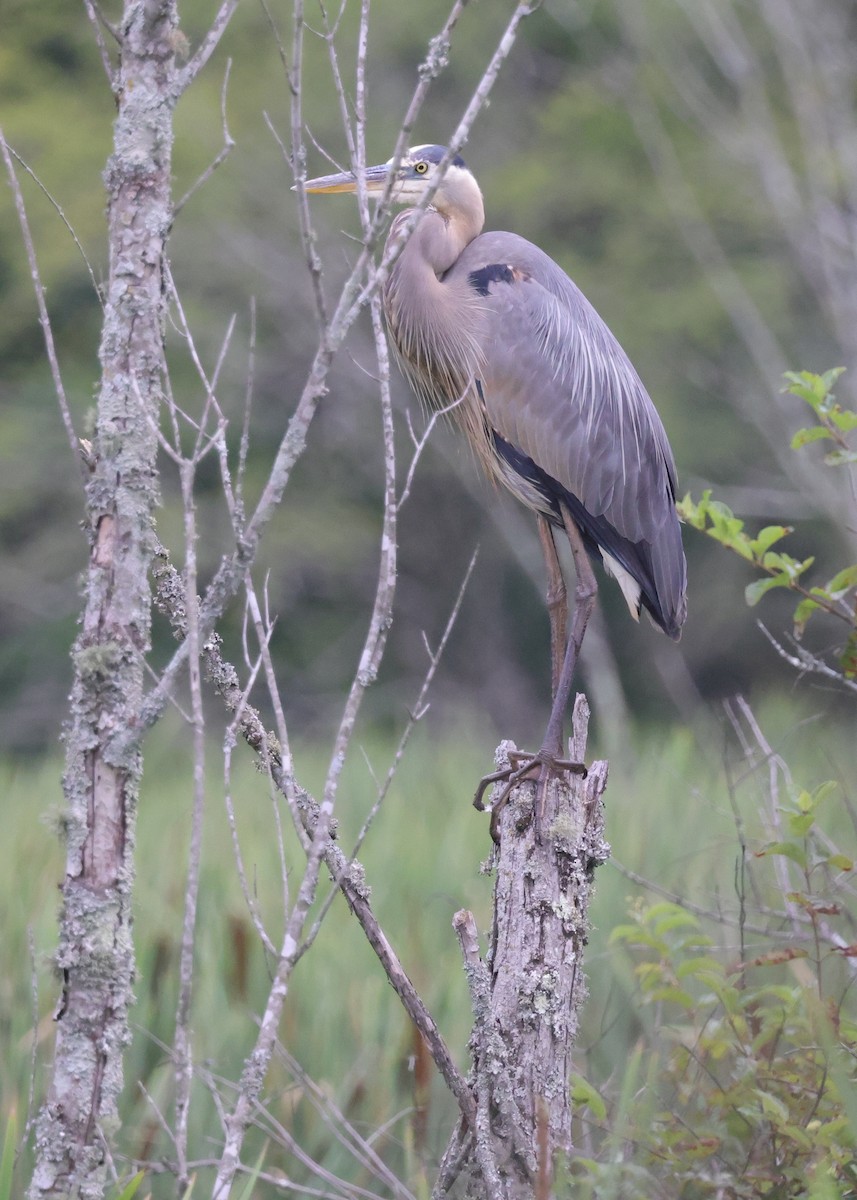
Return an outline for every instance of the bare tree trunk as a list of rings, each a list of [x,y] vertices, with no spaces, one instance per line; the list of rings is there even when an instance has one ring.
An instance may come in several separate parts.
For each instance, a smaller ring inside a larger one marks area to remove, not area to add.
[[[435,1196],[445,1195],[459,1169],[468,1175],[467,1195],[484,1200],[544,1200],[551,1196],[555,1165],[572,1153],[570,1083],[571,1057],[578,1030],[578,1014],[586,994],[582,961],[589,930],[589,911],[595,868],[607,860],[610,849],[604,839],[602,796],[607,782],[607,762],[595,762],[585,778],[564,775],[552,780],[546,794],[541,839],[537,835],[532,815],[537,784],[525,782],[516,787],[498,817],[493,929],[486,963],[480,959],[472,914],[458,913],[455,920],[470,984],[475,1020],[471,1043],[477,1115],[475,1136],[460,1124],[448,1147]],[[574,711],[571,758],[583,762],[590,711],[585,697],[578,694]]]
[[[70,704],[65,778],[67,859],[57,961],[64,982],[57,1010],[57,1043],[49,1098],[39,1117],[31,1197],[66,1196],[101,1197],[106,1180],[106,1140],[116,1125],[134,970],[130,907],[137,797],[142,762],[135,736],[140,721],[144,664],[150,642],[150,592],[148,573],[153,551],[153,514],[157,504],[156,428],[163,385],[164,250],[171,219],[170,185],[177,18],[174,0],[126,0],[121,25],[121,58],[115,85],[118,108],[113,151],[105,172],[108,201],[110,265],[100,357],[102,367],[86,514],[90,550],[82,628],[73,650],[74,680]]]

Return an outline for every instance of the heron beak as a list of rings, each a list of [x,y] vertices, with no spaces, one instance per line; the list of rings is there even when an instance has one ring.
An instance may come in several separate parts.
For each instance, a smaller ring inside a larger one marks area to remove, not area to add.
[[[306,181],[305,190],[309,193],[355,193],[359,187],[356,175],[352,171],[318,178]],[[385,186],[388,174],[387,164],[366,168],[364,176],[367,193],[376,193],[381,192]]]

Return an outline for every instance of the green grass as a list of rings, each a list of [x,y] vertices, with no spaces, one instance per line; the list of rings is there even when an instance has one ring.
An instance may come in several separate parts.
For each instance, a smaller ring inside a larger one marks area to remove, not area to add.
[[[767,767],[751,773],[729,794],[724,767],[726,733],[714,714],[701,729],[637,732],[622,761],[613,761],[607,793],[607,828],[615,859],[599,872],[587,964],[590,991],[577,1056],[577,1067],[600,1086],[620,1085],[625,1066],[647,1032],[633,996],[633,969],[625,951],[607,944],[613,927],[625,920],[629,901],[641,891],[617,869],[622,865],[699,905],[734,910],[738,847],[733,800],[741,812],[750,849],[760,846]],[[483,736],[432,744],[420,730],[360,857],[367,869],[375,912],[465,1070],[470,1020],[468,997],[450,920],[457,908],[471,908],[482,931],[489,923],[492,882],[478,868],[491,849],[486,819],[469,805],[475,780],[490,766],[491,742]],[[313,947],[296,967],[281,1033],[289,1050],[365,1136],[390,1122],[375,1148],[418,1189],[424,1161],[429,1179],[455,1111],[440,1082],[433,1083],[424,1137],[408,1115],[414,1100],[411,1029],[362,934],[340,899],[336,899]],[[172,1080],[165,1046],[172,1041],[179,936],[189,834],[190,790],[185,733],[163,728],[149,745],[138,832],[135,926],[138,961],[133,1043],[128,1055],[121,1150],[137,1158],[171,1155],[152,1103],[170,1115]],[[58,761],[33,765],[7,764],[2,769],[5,815],[0,861],[6,967],[0,977],[0,1113],[4,1126],[15,1112],[19,1131],[24,1127],[31,1076],[34,982],[38,992],[36,1098],[47,1084],[57,988],[49,970],[63,858],[55,833],[60,802]],[[195,1054],[219,1078],[235,1081],[252,1042],[270,971],[240,893],[223,800],[222,766],[215,751],[210,754],[193,1019]],[[271,798],[248,756],[239,753],[232,788],[247,873],[275,943],[282,929],[280,868]],[[854,738],[831,721],[802,723],[794,705],[767,708],[761,720],[774,749],[786,752],[797,785],[813,787],[826,778],[854,774]],[[327,1168],[368,1185],[346,1150],[336,1147],[289,1070],[277,1063],[268,1079],[267,1107],[309,1153],[323,1159]],[[347,767],[340,795],[341,843],[347,850],[376,791],[364,754],[354,752]],[[220,1129],[209,1093],[198,1083],[190,1122],[194,1155],[214,1157]],[[326,765],[324,752],[310,747],[297,754],[300,777],[317,789]],[[847,852],[855,835],[844,806],[832,800],[828,830]],[[391,749],[372,738],[362,748],[378,777],[385,774]],[[300,1168],[276,1147],[268,1147],[263,1167],[300,1175]],[[712,930],[724,954],[734,952],[735,931],[714,923]],[[174,1195],[168,1179],[153,1177],[137,1195]],[[254,1164],[265,1143],[261,1133],[249,1140],[243,1161]],[[19,1186],[28,1171],[26,1154],[18,1165]],[[253,1196],[274,1194],[258,1183]]]

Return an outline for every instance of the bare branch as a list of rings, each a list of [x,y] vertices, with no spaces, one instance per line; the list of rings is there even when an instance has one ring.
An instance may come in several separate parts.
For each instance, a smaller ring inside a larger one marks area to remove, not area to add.
[[[328,837],[324,850],[324,861],[332,876],[336,879],[350,910],[356,917],[407,1012],[428,1043],[433,1059],[470,1125],[475,1118],[475,1106],[466,1083],[456,1067],[440,1033],[377,921],[371,907],[363,868],[357,861],[349,864],[336,842]],[[215,635],[202,647],[208,675],[229,711],[233,713],[235,726],[251,748],[262,754],[264,746],[271,756],[275,781],[285,795],[287,783],[278,764],[276,739],[267,734],[257,712],[247,704],[234,669],[221,655],[219,638]],[[158,586],[156,601],[180,637],[184,635],[184,596],[180,577],[169,564],[162,550],[155,575]],[[293,783],[305,828],[312,834],[316,824],[317,804],[304,789]]]
[[[187,89],[206,64],[217,47],[229,24],[237,6],[239,0],[224,0],[201,44],[183,70],[178,73],[175,85],[175,92],[177,97]]]
[[[164,254],[170,211],[173,97],[177,19],[175,0],[155,0],[143,5],[126,0],[122,14],[123,47],[113,148],[105,175],[111,256],[100,352],[101,367],[91,480],[87,490],[85,518],[90,541],[84,608],[73,652],[74,673],[66,735],[65,800],[66,861],[57,963],[62,967],[62,996],[57,1011],[57,1034],[51,1089],[37,1121],[36,1162],[30,1193],[32,1200],[75,1191],[95,1197],[102,1193],[109,1168],[109,1151],[101,1131],[116,1128],[134,973],[131,915],[136,809],[142,764],[139,748],[120,748],[114,732],[139,726],[146,655],[150,646],[151,598],[148,576],[153,550],[152,523],[157,503],[157,438],[141,412],[140,395],[152,420],[163,396]],[[76,443],[67,407],[62,399],[69,441]]]
[[[252,1116],[275,1045],[278,1026],[292,971],[302,952],[299,942],[311,906],[315,898],[320,868],[324,860],[341,772],[365,691],[375,679],[391,622],[396,573],[395,463],[392,430],[392,411],[389,393],[389,365],[386,359],[386,346],[380,324],[380,310],[376,296],[371,305],[379,339],[377,346],[382,373],[382,405],[385,451],[385,495],[380,567],[375,602],[360,662],[351,686],[335,741],[321,803],[316,814],[305,870],[289,916],[277,967],[254,1050],[243,1071],[240,1090],[233,1112],[228,1121],[228,1131],[213,1196],[218,1200],[229,1195],[246,1129]]]
[[[121,47],[122,41],[120,34],[116,27],[108,21],[100,7],[94,0],[84,0],[84,5],[93,28],[93,32],[101,57],[104,70],[112,91],[116,94],[117,86],[117,72],[114,67],[103,35],[103,28],[109,32],[117,44]]]
[[[205,721],[201,687],[198,590],[197,581],[197,535],[194,493],[195,463],[192,459],[181,462],[180,474],[184,519],[185,551],[185,586],[189,676],[192,716],[193,774],[192,818],[179,968],[179,993],[177,1005],[173,1056],[176,1088],[175,1110],[176,1116],[175,1142],[178,1161],[178,1184],[186,1188],[191,1182],[187,1164],[189,1114],[193,1066],[190,1024],[196,923],[201,867],[203,820],[205,804]]]
[[[262,532],[278,506],[290,479],[292,470],[304,451],[309,428],[321,399],[326,393],[328,371],[335,355],[363,306],[380,289],[402,244],[383,257],[380,266],[372,271],[366,283],[362,282],[369,267],[374,242],[369,239],[363,247],[344,285],[331,320],[322,332],[306,383],[279,447],[265,487],[254,512],[235,551],[223,559],[205,595],[200,618],[201,636],[204,641],[242,583],[246,569],[253,560]],[[447,159],[451,161],[452,146],[461,146],[480,108],[486,101],[501,66],[510,51],[520,22],[535,9],[535,4],[523,3],[518,5],[454,136]],[[188,649],[182,644],[164,670],[161,683],[147,698],[144,716],[139,728],[126,736],[136,742],[159,717],[184,663]],[[295,3],[295,28],[302,27],[302,4]],[[380,223],[377,212],[372,235]],[[428,191],[422,203],[428,205]]]
[[[81,452],[81,444],[75,432],[70,408],[63,383],[54,341],[52,327],[46,303],[33,241],[22,193],[13,162],[13,153],[0,128],[0,151],[3,157],[13,194],[27,256],[47,354],[61,415],[69,444],[78,467],[84,487],[89,482],[89,471]]]
[[[857,693],[857,680],[851,678],[831,667],[821,659],[814,655],[794,639],[790,639],[792,646],[791,653],[776,639],[762,622],[758,621],[758,626],[780,656],[801,674],[817,674],[834,682],[839,686]]]
[[[250,418],[252,407],[255,372],[256,337],[256,306],[255,297],[250,298],[250,324],[248,357],[243,418],[239,451],[238,464],[235,475],[235,512],[233,516],[234,532],[237,540],[240,536],[244,521],[244,506],[243,491],[250,441]]]
[[[223,141],[223,146],[214,159],[176,204],[173,209],[173,219],[175,219],[188,201],[210,178],[228,156],[235,144],[228,128],[226,105],[227,92],[232,63],[232,58],[227,59],[221,91],[221,110]]]
[[[232,752],[236,743],[236,731],[240,729],[247,741],[251,729],[255,748],[270,772],[271,755],[270,740],[255,710],[247,704],[247,698],[254,685],[263,660],[261,656],[251,672],[245,690],[238,696],[229,695],[228,707],[234,714],[224,738],[223,754],[224,776],[224,800],[241,891],[255,928],[267,953],[276,958],[277,949],[264,926],[257,902],[250,889],[239,840],[231,787]],[[210,641],[205,648],[210,677],[212,677],[212,662],[216,663],[221,677],[228,669],[235,677],[235,690],[237,691],[237,674],[219,659],[219,646]],[[284,881],[284,897],[287,905],[287,881]],[[223,695],[223,683],[218,687]]]
[[[475,566],[478,554],[478,548],[472,556],[436,652],[426,646],[430,661],[415,702],[409,711],[409,718],[401,736],[392,761],[385,778],[378,788],[376,799],[365,816],[347,863],[347,869],[351,869],[370,829],[392,785],[413,732],[428,709],[426,698],[431,687],[437,669],[457,619],[471,575]],[[339,879],[334,876],[334,885],[324,902],[314,923],[301,948],[301,954],[305,953],[315,938],[339,886]]]
[[[382,1180],[389,1189],[403,1200],[414,1200],[411,1192],[386,1165],[373,1148],[370,1141],[362,1137],[335,1103],[328,1090],[318,1086],[282,1044],[278,1043],[276,1048],[277,1056],[283,1061],[338,1142],[366,1168]],[[372,1139],[376,1138],[377,1134],[373,1132]]]

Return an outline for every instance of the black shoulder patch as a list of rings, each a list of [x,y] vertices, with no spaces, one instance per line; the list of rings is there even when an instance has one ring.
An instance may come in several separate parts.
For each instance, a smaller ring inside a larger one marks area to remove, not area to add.
[[[479,295],[488,296],[491,283],[500,283],[511,284],[521,277],[508,264],[494,263],[472,272],[468,276],[469,283]]]

